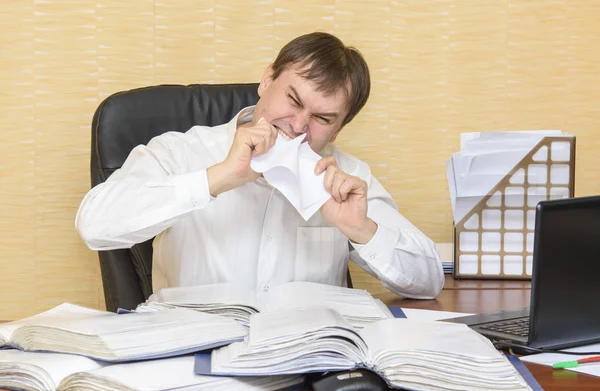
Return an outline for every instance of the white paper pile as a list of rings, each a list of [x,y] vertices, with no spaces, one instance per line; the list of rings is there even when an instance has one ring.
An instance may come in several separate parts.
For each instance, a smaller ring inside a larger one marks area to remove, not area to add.
[[[57,391],[144,391],[187,390],[254,391],[280,390],[288,388],[294,385],[302,384],[305,379],[301,376],[282,376],[247,378],[233,378],[195,375],[193,371],[194,361],[194,356],[182,356],[173,358],[112,365],[97,369],[73,374],[64,379],[60,384]]]
[[[334,311],[319,306],[296,311],[284,311],[276,313],[260,313],[252,316],[249,336],[245,340],[213,351],[209,365],[198,356],[196,363],[196,373],[247,376],[293,374],[342,370],[364,367],[376,372],[391,386],[416,390],[461,390],[465,391],[514,390],[532,390],[515,368],[502,353],[496,350],[489,340],[463,324],[439,322],[418,321],[407,319],[386,319],[369,325],[357,332]]]
[[[148,302],[138,307],[138,312],[157,310],[168,308],[181,307],[206,312],[214,313],[232,318],[246,326],[249,324],[250,316],[258,312],[276,312],[282,310],[300,308],[317,305],[326,307],[336,310],[355,328],[359,328],[376,321],[393,317],[388,308],[380,301],[374,298],[365,290],[349,288],[311,282],[296,281],[279,285],[257,296],[231,284],[217,284],[186,287],[164,288],[150,298]]]
[[[304,377],[299,375],[246,378],[233,378],[195,375],[193,370],[194,364],[194,356],[190,355],[153,360],[114,364],[97,361],[81,356],[68,354],[33,352],[27,352],[11,349],[9,350],[0,350],[0,388],[30,391],[52,390],[63,391],[144,391],[187,390],[254,391],[279,390],[303,383]]]
[[[105,361],[123,361],[173,356],[215,347],[243,339],[247,334],[247,329],[229,318],[182,309],[172,309],[149,313],[134,313],[122,315],[112,314],[108,316],[95,316],[78,319],[67,318],[39,319],[34,323],[25,324],[15,329],[10,337],[11,345],[27,351],[44,351],[77,354]]]
[[[238,285],[229,283],[222,283],[185,287],[162,288],[158,293],[152,295],[147,302],[139,306],[135,311],[139,312],[154,311],[171,308],[185,308],[217,315],[228,317],[247,327],[251,315],[260,311],[256,302],[255,295],[242,288]]]
[[[14,349],[8,349],[6,350],[0,350],[0,388],[32,391],[47,390],[55,390],[60,381],[67,376],[79,371],[86,371],[100,368],[107,364],[84,357],[75,355],[54,353],[30,352],[25,352]]]
[[[543,131],[523,131],[468,133],[461,134],[461,143],[460,152],[454,154],[446,164],[447,176],[455,223],[460,222],[465,216],[485,196],[546,136],[559,137],[573,137],[558,130]],[[546,170],[528,170],[529,183],[538,183],[542,185],[547,185]],[[567,161],[570,152],[568,143],[558,143],[552,150],[553,157],[567,156]],[[523,192],[516,194],[506,194],[505,197],[524,197]],[[566,175],[568,183],[568,172],[558,172],[558,175]],[[560,182],[562,178],[555,178]]]

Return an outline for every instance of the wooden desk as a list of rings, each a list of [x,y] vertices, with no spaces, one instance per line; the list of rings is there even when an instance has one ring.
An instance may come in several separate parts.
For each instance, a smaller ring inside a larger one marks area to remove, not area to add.
[[[457,289],[461,290],[466,289],[500,289],[504,290],[509,289],[530,289],[532,283],[528,280],[455,280],[451,275],[447,274],[445,276],[445,281],[444,290],[452,290]]]
[[[402,299],[390,293],[375,295],[388,305],[397,305],[404,308],[412,308],[471,313],[477,313],[516,309],[528,306],[530,297],[530,283],[523,281],[491,281],[480,280],[476,281],[454,280],[450,275],[446,275],[446,281],[444,289],[436,300],[420,300]],[[585,391],[600,390],[600,378],[564,370],[555,370],[546,366],[524,363],[543,388],[547,391],[583,390]]]

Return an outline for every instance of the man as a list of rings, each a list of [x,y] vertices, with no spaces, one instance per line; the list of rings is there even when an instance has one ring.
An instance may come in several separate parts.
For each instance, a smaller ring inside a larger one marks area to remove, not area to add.
[[[343,128],[361,110],[370,95],[369,69],[360,53],[330,34],[314,33],[295,38],[283,48],[274,62],[265,69],[258,90],[260,98],[256,106],[244,109],[227,124],[215,127],[195,126],[185,133],[169,132],[135,148],[122,167],[105,182],[93,188],[83,200],[76,218],[77,229],[89,247],[95,250],[127,248],[157,235],[153,243],[153,289],[225,282],[233,282],[255,291],[268,291],[271,286],[294,280],[312,281],[337,285],[344,285],[348,258],[353,260],[394,292],[407,297],[430,298],[437,296],[443,285],[442,269],[433,242],[398,213],[390,196],[370,173],[368,165],[338,150],[331,144]],[[332,196],[313,217],[306,222],[283,196],[250,168],[251,158],[266,153],[274,144],[279,133],[288,140],[304,134],[311,148],[323,157],[315,166],[315,174],[324,173],[324,187]]]

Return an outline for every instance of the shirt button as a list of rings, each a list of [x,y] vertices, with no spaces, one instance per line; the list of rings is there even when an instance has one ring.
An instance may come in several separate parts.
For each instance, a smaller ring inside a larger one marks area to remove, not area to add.
[[[197,202],[195,201],[191,201],[191,205],[194,207],[198,206],[197,205]]]
[[[266,237],[267,241],[271,241],[272,240],[272,236],[269,235]]]
[[[377,256],[373,253],[372,253],[368,256],[372,259],[375,259],[376,257]]]
[[[268,285],[265,285],[263,288],[264,292],[268,292],[270,288]]]

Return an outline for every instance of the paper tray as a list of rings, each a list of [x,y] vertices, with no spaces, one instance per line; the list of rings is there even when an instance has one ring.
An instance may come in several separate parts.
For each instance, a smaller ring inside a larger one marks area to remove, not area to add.
[[[531,279],[533,258],[533,249],[535,210],[537,203],[542,200],[574,197],[575,151],[575,137],[553,137],[549,136],[544,138],[485,196],[454,226],[454,277],[461,279]],[[569,154],[553,152],[558,150],[560,145],[562,151],[569,151]],[[530,171],[532,178],[536,178],[535,183],[530,183]],[[569,143],[567,147],[554,143]],[[538,179],[545,177],[545,181]]]

